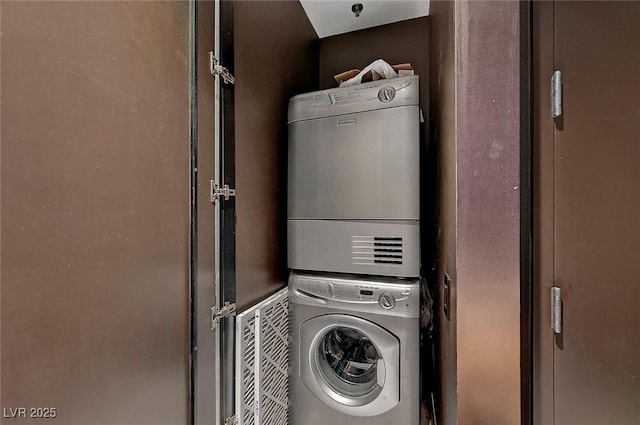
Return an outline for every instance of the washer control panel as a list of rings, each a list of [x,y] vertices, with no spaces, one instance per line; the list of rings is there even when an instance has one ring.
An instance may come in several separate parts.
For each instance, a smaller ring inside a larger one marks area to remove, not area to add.
[[[418,280],[410,281],[400,280],[384,281],[323,277],[302,276],[293,274],[290,280],[290,289],[300,300],[310,304],[343,306],[359,310],[363,308],[369,311],[408,312],[413,310],[415,306],[419,305],[419,285]]]

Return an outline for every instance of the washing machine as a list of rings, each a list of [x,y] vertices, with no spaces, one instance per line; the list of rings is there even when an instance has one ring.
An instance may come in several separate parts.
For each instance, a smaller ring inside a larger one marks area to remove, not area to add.
[[[289,278],[290,328],[290,408],[289,425],[419,425],[419,310],[420,304],[419,281],[387,278],[365,278],[336,275],[332,276],[294,273]]]

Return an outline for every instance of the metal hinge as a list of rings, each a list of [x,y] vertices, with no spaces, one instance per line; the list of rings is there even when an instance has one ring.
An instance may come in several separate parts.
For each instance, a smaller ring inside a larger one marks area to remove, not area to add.
[[[560,287],[555,287],[555,286],[551,288],[551,325],[554,333],[559,335],[562,331],[562,291]]]
[[[234,415],[226,417],[224,423],[224,425],[235,425],[237,422],[237,415],[234,414]]]
[[[553,74],[551,81],[551,103],[552,117],[555,119],[562,115],[562,74],[560,70],[556,70]]]
[[[222,66],[217,59],[212,51],[210,51],[209,56],[210,72],[212,76],[221,76],[224,82],[232,85],[235,83],[235,79],[233,75],[229,71],[226,67]]]
[[[215,330],[219,323],[222,318],[224,318],[235,315],[236,311],[236,303],[225,302],[222,308],[217,307],[215,306],[211,307],[211,315],[210,319],[211,325],[211,330]]]
[[[226,183],[221,187],[216,183],[212,179],[210,182],[210,188],[211,202],[214,203],[222,197],[226,200],[229,200],[230,197],[236,197],[236,190],[230,188]]]

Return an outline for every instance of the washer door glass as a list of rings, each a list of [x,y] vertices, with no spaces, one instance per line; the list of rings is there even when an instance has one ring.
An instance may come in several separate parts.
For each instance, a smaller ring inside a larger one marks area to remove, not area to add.
[[[376,397],[380,392],[384,383],[379,381],[384,374],[383,360],[378,350],[368,337],[357,329],[346,327],[333,327],[325,334],[318,345],[317,357],[318,361],[318,369],[327,385],[334,391],[342,396],[352,399],[351,404],[366,404]]]

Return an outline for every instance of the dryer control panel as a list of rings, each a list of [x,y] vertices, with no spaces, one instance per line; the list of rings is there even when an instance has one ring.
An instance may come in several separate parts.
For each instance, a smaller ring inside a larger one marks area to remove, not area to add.
[[[289,282],[291,301],[306,304],[350,308],[356,311],[365,311],[403,315],[408,314],[418,314],[420,294],[419,289],[419,280],[383,279],[365,279],[324,276],[304,275],[292,272]]]
[[[311,119],[335,116],[360,112],[391,108],[401,106],[417,106],[419,102],[419,76],[408,76],[389,79],[383,79],[346,87],[340,87],[296,95],[290,99],[288,110],[288,124]]]

